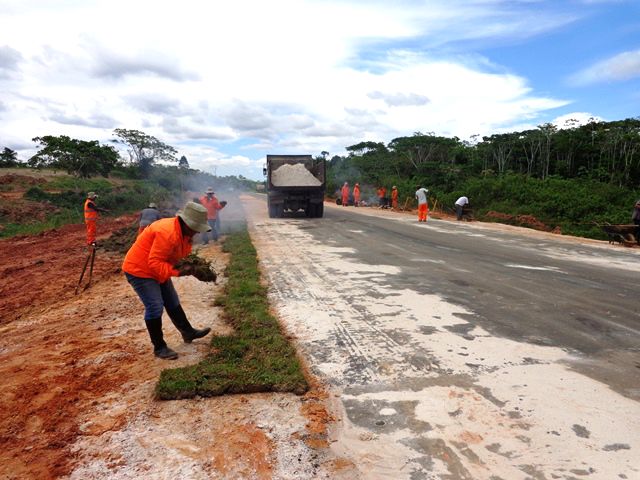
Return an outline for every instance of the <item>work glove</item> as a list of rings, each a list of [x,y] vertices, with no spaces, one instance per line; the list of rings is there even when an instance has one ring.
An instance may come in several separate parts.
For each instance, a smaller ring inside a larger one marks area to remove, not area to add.
[[[220,205],[224,207],[225,206],[227,205],[227,201],[222,201],[221,200]]]

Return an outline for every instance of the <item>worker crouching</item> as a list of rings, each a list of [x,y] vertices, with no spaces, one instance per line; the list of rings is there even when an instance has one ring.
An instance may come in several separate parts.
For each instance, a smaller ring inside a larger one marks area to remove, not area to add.
[[[174,359],[178,357],[177,353],[168,347],[163,337],[162,324],[163,307],[187,344],[210,333],[210,328],[196,329],[191,326],[181,306],[179,298],[170,277],[189,275],[191,267],[187,265],[177,269],[173,266],[191,252],[193,236],[197,233],[203,233],[212,230],[207,221],[207,208],[189,201],[176,217],[157,220],[144,229],[126,255],[122,268],[123,272],[145,307],[144,319],[154,350],[155,356],[165,359]]]

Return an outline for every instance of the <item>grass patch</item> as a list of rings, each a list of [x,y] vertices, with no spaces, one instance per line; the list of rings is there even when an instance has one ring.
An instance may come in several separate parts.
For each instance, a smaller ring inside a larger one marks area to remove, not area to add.
[[[269,391],[304,393],[309,389],[293,347],[284,336],[276,319],[269,311],[266,288],[261,284],[256,253],[246,228],[230,234],[224,244],[224,250],[231,253],[231,259],[226,271],[228,279],[224,295],[216,302],[224,307],[225,317],[234,327],[235,333],[230,336],[214,338],[211,343],[214,351],[197,365],[164,370],[156,387],[156,397],[164,400],[221,395],[227,393],[249,393]]]

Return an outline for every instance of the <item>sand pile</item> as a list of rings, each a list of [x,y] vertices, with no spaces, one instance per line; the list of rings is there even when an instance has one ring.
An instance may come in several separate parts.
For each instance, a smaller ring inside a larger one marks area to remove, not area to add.
[[[319,186],[323,183],[315,177],[303,164],[284,164],[272,172],[271,177],[271,183],[275,186],[279,187],[298,186]]]

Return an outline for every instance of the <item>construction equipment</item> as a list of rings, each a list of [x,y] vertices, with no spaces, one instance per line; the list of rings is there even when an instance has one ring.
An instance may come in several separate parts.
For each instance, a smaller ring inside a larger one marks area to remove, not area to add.
[[[282,217],[285,211],[294,213],[303,210],[308,217],[315,218],[323,217],[324,201],[326,178],[326,161],[322,158],[314,158],[310,155],[272,155],[268,154],[266,160],[266,165],[263,171],[266,176],[266,185],[268,205],[268,213],[271,218],[277,218]]]
[[[77,295],[83,280],[87,267],[90,263],[89,275],[87,284],[83,288],[82,290],[86,290],[91,285],[92,275],[94,264],[96,251],[96,247],[95,242],[89,246],[89,252],[85,262],[83,268],[82,272],[75,290],[75,294]]]

